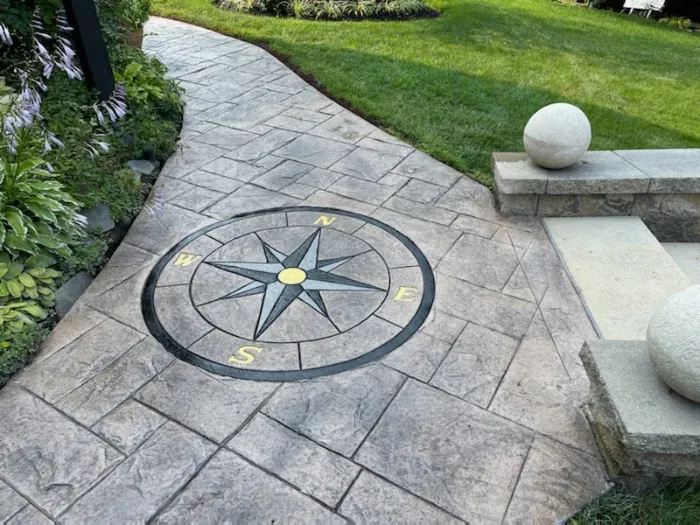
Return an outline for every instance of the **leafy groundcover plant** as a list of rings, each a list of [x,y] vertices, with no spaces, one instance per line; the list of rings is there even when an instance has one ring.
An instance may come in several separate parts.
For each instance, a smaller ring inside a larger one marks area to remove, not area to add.
[[[160,166],[173,151],[182,119],[182,106],[179,87],[165,78],[165,67],[156,60],[125,44],[135,16],[145,21],[148,2],[96,0],[118,86],[110,100],[104,102],[85,84],[72,43],[72,33],[59,0],[6,0],[0,3],[0,388],[32,357],[55,321],[54,306],[57,288],[81,270],[95,275],[104,263],[106,254],[113,251],[150,192],[154,178],[138,180],[125,164],[131,159],[147,159]],[[109,205],[117,227],[111,232],[88,231],[81,210],[105,203]],[[161,202],[145,202],[150,210],[157,210]]]
[[[437,16],[437,12],[426,5],[420,0],[217,0],[220,8],[256,14],[323,20],[334,20],[391,19],[398,20]]]

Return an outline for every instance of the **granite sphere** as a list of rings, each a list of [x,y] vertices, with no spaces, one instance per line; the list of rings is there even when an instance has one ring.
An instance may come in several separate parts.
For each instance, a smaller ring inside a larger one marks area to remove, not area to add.
[[[552,169],[561,169],[572,165],[581,159],[590,145],[592,135],[590,123],[584,112],[576,106],[566,103],[556,103],[544,107],[535,113],[528,122],[524,131],[524,144],[526,152],[535,163],[545,168]]]
[[[693,401],[700,403],[700,285],[695,285],[668,298],[653,315],[647,331],[647,342],[651,359],[659,375],[664,382],[679,394]]]

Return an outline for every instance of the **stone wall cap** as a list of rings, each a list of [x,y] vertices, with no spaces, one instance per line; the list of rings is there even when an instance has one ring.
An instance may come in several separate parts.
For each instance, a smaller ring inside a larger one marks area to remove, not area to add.
[[[499,192],[511,194],[549,194],[562,195],[577,194],[581,195],[600,194],[624,194],[647,193],[649,189],[651,178],[640,170],[612,151],[589,151],[583,156],[582,160],[564,169],[552,170],[538,166],[524,154],[512,153],[493,153],[492,158],[492,168]]]
[[[494,153],[492,156],[492,169],[499,192],[507,194],[542,194],[546,192],[546,188],[548,177],[548,170],[537,165],[524,153]]]
[[[646,149],[642,150],[615,150],[616,154],[643,172],[651,178],[649,193],[700,193],[700,149]]]
[[[538,166],[528,158],[526,153],[495,152],[492,156],[492,169],[500,193],[515,194],[589,195],[600,194],[700,194],[700,149],[650,149],[640,150],[588,151],[582,160],[567,168],[556,170],[551,170]]]

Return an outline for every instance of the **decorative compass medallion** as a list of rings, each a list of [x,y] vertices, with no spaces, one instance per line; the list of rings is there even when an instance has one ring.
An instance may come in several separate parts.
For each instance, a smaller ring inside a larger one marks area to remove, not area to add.
[[[143,293],[142,310],[150,331],[168,350],[182,360],[214,373],[239,378],[276,381],[305,379],[345,371],[379,358],[404,344],[426,320],[434,298],[434,279],[427,259],[409,238],[376,219],[351,212],[329,208],[298,207],[260,211],[234,217],[207,227],[185,238],[161,259],[150,274]]]

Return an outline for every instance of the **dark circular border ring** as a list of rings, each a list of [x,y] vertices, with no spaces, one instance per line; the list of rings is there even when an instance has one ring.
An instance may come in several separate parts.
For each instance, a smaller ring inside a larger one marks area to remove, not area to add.
[[[411,338],[426,320],[433,305],[435,294],[435,279],[428,260],[412,240],[394,228],[376,219],[353,212],[331,208],[300,206],[272,208],[241,214],[203,228],[189,235],[168,251],[157,263],[149,274],[143,290],[141,304],[143,317],[148,328],[154,337],[172,354],[179,359],[207,371],[218,375],[241,379],[282,382],[302,380],[344,372],[374,361],[393,351]],[[419,307],[411,320],[398,334],[375,349],[353,359],[320,367],[303,370],[271,371],[267,370],[249,370],[228,366],[203,357],[187,349],[174,340],[161,324],[156,313],[154,300],[157,280],[165,267],[172,258],[186,246],[202,235],[241,219],[280,212],[317,212],[350,217],[378,227],[398,239],[411,253],[415,258],[421,271],[423,280],[423,294]]]

